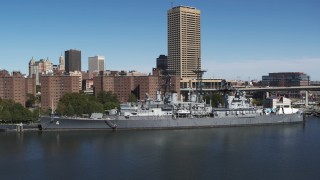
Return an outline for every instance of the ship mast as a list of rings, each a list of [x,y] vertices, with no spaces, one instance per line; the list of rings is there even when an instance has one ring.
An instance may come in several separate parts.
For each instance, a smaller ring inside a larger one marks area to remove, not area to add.
[[[164,90],[164,91],[163,95],[166,96],[167,92],[170,92],[171,91],[171,87],[175,85],[171,83],[171,75],[172,71],[168,70],[162,70],[161,72],[163,76],[162,79],[164,80],[164,84],[162,84],[160,88]]]
[[[202,80],[203,75],[206,71],[207,70],[203,70],[200,69],[192,71],[195,73],[197,78],[196,89],[196,93],[199,98],[202,98],[199,100],[202,100],[203,91],[202,87],[203,89]]]
[[[200,93],[201,95],[202,91],[202,86],[203,88],[202,84],[202,80],[203,74],[207,71],[205,70],[194,70],[193,72],[196,74],[197,78],[197,82],[196,89],[197,93]]]

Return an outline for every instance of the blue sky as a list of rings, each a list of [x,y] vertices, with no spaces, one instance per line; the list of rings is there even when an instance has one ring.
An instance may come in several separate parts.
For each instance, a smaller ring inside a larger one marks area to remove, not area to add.
[[[33,57],[37,60],[48,57],[54,64],[58,64],[58,58],[67,49],[78,49],[82,51],[82,69],[86,71],[88,56],[101,55],[106,56],[106,68],[113,70],[136,70],[148,73],[155,67],[156,58],[161,54],[167,54],[167,10],[172,6],[184,5],[195,7],[201,11],[201,32],[202,68],[207,70],[206,77],[249,80],[258,79],[270,72],[304,72],[310,75],[312,80],[320,80],[320,0],[120,0],[22,0],[1,0],[0,5],[0,69],[19,70],[26,74],[28,73],[28,62]]]

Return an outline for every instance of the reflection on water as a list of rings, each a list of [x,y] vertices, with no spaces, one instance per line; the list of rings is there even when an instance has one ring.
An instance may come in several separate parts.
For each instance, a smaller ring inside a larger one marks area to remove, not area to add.
[[[71,178],[84,179],[94,178],[113,179],[223,179],[312,179],[316,176],[319,159],[320,146],[319,142],[320,136],[320,120],[315,118],[309,118],[306,124],[267,126],[202,129],[168,130],[124,131],[76,131],[46,132],[0,133],[1,175],[4,179],[45,179],[49,177],[53,179],[67,179]]]

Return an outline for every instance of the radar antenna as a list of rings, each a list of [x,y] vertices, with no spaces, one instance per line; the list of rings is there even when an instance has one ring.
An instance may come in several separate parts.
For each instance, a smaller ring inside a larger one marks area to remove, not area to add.
[[[204,73],[208,71],[204,70],[201,70],[200,69],[192,71],[196,74],[197,80],[196,90],[197,94],[201,94],[203,93],[202,89],[203,91],[202,87],[203,88],[202,82],[202,78]]]
[[[164,90],[164,95],[165,97],[166,93],[171,91],[171,87],[175,85],[173,83],[172,85],[171,78],[172,71],[168,70],[162,70],[161,73],[163,76],[164,84],[161,85]]]

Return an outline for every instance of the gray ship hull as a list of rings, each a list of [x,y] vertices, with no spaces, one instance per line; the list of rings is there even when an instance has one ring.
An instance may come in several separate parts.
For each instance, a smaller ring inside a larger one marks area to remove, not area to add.
[[[254,116],[218,117],[192,118],[177,118],[175,119],[167,117],[168,118],[152,117],[136,117],[128,119],[100,119],[96,120],[92,119],[88,119],[52,117],[41,117],[41,126],[39,126],[39,129],[44,130],[71,130],[110,129],[128,130],[133,129],[168,129],[191,128],[221,127],[234,126],[240,126],[263,125],[279,124],[290,123],[300,123],[304,121],[303,114],[297,112],[297,114],[275,115],[277,114],[271,115]]]

